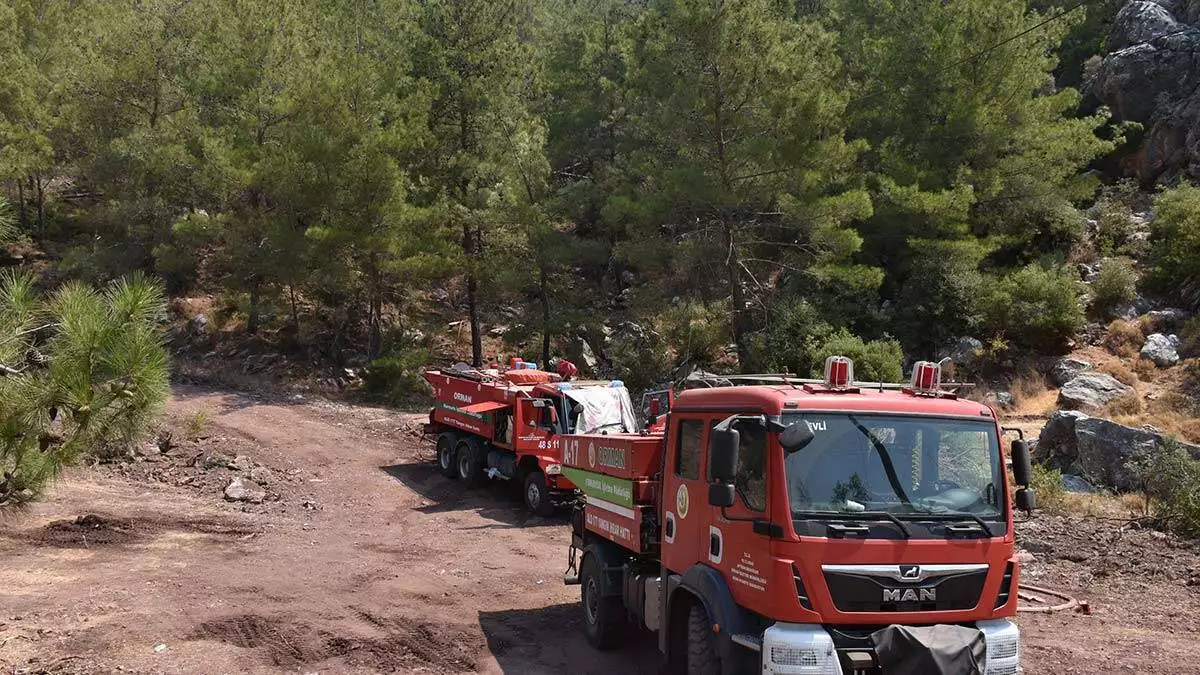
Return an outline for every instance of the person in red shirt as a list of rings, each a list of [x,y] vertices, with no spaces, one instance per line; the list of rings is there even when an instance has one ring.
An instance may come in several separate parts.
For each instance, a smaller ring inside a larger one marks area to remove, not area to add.
[[[556,371],[564,381],[568,381],[577,377],[579,372],[577,367],[572,363],[565,359],[557,358],[553,360],[556,361]]]

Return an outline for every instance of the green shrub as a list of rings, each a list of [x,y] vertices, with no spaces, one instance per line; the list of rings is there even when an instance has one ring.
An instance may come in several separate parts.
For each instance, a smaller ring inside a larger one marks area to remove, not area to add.
[[[800,375],[811,373],[818,367],[814,351],[834,334],[834,330],[813,305],[803,300],[779,305],[771,311],[767,328],[756,336],[753,352],[755,362],[751,369],[778,372],[788,372]]]
[[[1065,487],[1061,471],[1039,464],[1033,464],[1030,487],[1034,489],[1039,503],[1044,506],[1054,506],[1061,505],[1066,493]]]
[[[1010,273],[996,280],[983,302],[984,326],[989,334],[1002,335],[1015,346],[1037,351],[1053,351],[1061,349],[1083,326],[1085,318],[1079,299],[1082,287],[1075,274],[1063,268],[1048,268],[1036,265],[1031,265]]]
[[[368,366],[363,376],[364,388],[368,395],[377,400],[396,406],[410,405],[427,394],[427,383],[421,375],[421,368],[429,363],[429,354],[427,350],[414,348],[399,351],[394,354],[374,360]]]
[[[1106,256],[1112,256],[1129,242],[1133,227],[1132,218],[1132,211],[1127,204],[1119,200],[1106,198],[1100,202],[1097,217],[1096,245],[1100,254]]]
[[[723,304],[709,306],[699,302],[681,302],[660,314],[654,321],[655,326],[675,352],[679,363],[705,367],[719,358],[730,341],[728,322],[728,307]]]
[[[814,375],[822,375],[821,369],[827,357],[837,355],[845,356],[854,360],[855,378],[862,381],[883,382],[899,382],[903,377],[903,354],[899,343],[893,340],[875,340],[867,342],[843,329],[832,335],[814,350],[812,354],[815,367],[812,371]]]
[[[1150,245],[1150,279],[1158,289],[1182,300],[1194,307],[1200,307],[1200,188],[1188,184],[1164,191],[1155,198],[1157,215],[1151,226]]]
[[[11,209],[8,203],[4,198],[0,197],[0,244],[10,243],[18,238],[19,232],[12,214]]]
[[[1156,451],[1130,463],[1129,467],[1139,482],[1149,513],[1161,527],[1189,536],[1200,536],[1200,465],[1183,446],[1172,438],[1161,444]]]
[[[1117,308],[1131,303],[1136,297],[1137,274],[1131,261],[1123,258],[1108,260],[1102,266],[1098,276],[1092,286],[1091,310],[1095,316],[1106,319],[1113,319],[1113,313]]]
[[[978,266],[990,250],[983,243],[973,240],[936,241],[932,240],[913,240],[908,243],[914,252],[911,271],[904,281],[897,301],[898,311],[895,321],[896,333],[913,354],[931,354],[960,336],[971,334],[979,319],[979,300],[984,291],[984,280]]]

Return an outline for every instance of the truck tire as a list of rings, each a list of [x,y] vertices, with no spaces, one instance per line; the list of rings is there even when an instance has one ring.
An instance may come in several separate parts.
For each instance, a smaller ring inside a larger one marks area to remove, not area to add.
[[[457,441],[457,435],[451,432],[443,432],[438,436],[436,448],[437,456],[437,460],[439,471],[447,478],[453,479],[458,477],[457,469],[455,461],[455,457]]]
[[[541,470],[536,470],[528,472],[523,482],[523,498],[527,509],[535,515],[546,517],[553,516],[555,509],[554,505],[551,501],[545,475]]]
[[[721,675],[721,666],[716,637],[712,629],[712,622],[704,606],[697,602],[692,605],[688,616],[687,635],[687,658],[686,671],[687,675]]]
[[[609,650],[620,641],[626,622],[625,611],[620,597],[604,595],[600,564],[595,555],[585,554],[582,562],[580,575],[581,598],[584,611],[584,630],[589,643],[598,650]]]
[[[485,479],[483,454],[477,441],[471,438],[462,438],[456,446],[456,471],[459,479],[464,481],[468,487],[477,487],[483,484]]]

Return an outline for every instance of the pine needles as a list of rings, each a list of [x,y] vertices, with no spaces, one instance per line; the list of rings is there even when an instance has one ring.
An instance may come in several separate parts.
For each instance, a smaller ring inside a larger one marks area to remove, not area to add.
[[[116,453],[140,438],[160,411],[169,391],[167,356],[159,326],[165,314],[165,301],[158,285],[141,275],[115,281],[99,291],[80,283],[65,284],[46,301],[37,294],[32,276],[12,272],[0,275],[0,336],[0,428],[0,507],[34,500],[65,466],[84,456]]]

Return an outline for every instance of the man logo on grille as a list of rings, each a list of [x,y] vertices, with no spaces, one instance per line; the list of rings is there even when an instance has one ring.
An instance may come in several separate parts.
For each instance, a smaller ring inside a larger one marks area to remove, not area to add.
[[[899,565],[901,580],[914,581],[921,579],[921,573],[920,566],[914,565]]]

